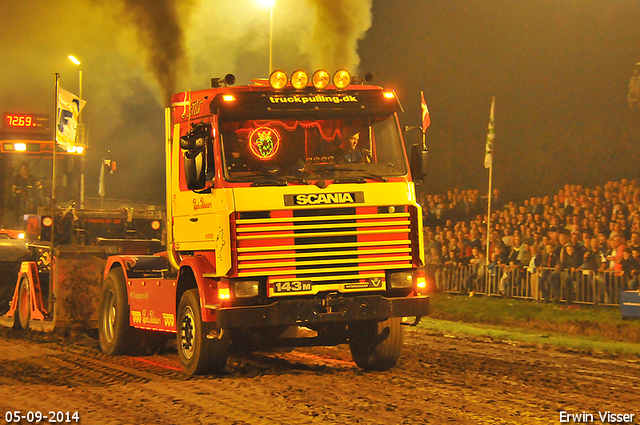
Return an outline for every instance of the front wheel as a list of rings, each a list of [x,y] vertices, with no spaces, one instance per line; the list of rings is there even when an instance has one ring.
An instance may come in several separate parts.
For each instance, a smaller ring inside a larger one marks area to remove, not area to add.
[[[178,319],[177,340],[178,352],[181,363],[186,373],[190,375],[200,375],[210,372],[221,373],[226,365],[230,343],[229,334],[221,330],[217,335],[210,334],[215,328],[215,323],[203,322],[201,312],[199,297],[197,289],[192,289],[184,292],[179,305],[177,315]]]
[[[14,328],[25,330],[29,329],[29,325],[31,312],[31,301],[29,280],[27,276],[23,276],[20,283],[18,295],[17,310],[14,314]]]
[[[133,330],[130,326],[130,311],[128,303],[128,298],[126,286],[124,278],[120,270],[114,269],[109,272],[104,282],[100,304],[99,313],[99,339],[102,352],[108,355],[114,355],[129,354],[132,348],[132,340]]]
[[[400,323],[401,318],[390,318],[382,322],[369,321],[357,322],[349,326],[348,332],[349,336],[349,344],[353,359],[357,366],[364,370],[377,371],[385,371],[395,366],[398,362],[401,355],[404,339],[404,329]]]

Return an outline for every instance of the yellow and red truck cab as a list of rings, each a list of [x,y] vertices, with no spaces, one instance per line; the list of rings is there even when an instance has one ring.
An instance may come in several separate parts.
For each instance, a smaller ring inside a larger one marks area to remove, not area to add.
[[[275,71],[269,80],[245,86],[232,86],[215,79],[216,88],[175,94],[166,113],[167,207],[167,252],[153,256],[113,256],[107,261],[100,333],[104,352],[115,354],[125,351],[123,339],[131,336],[128,327],[177,333],[180,357],[187,373],[198,373],[225,366],[227,346],[260,340],[269,344],[310,345],[349,343],[357,364],[366,369],[386,369],[396,364],[402,342],[401,318],[428,315],[429,301],[419,267],[423,266],[422,216],[411,175],[421,173],[421,166],[410,169],[396,112],[399,105],[394,93],[372,85],[353,84],[348,73],[339,70],[333,77],[321,70],[311,77],[299,70],[289,78],[283,71]],[[300,325],[316,331],[316,337],[295,339],[286,330]]]

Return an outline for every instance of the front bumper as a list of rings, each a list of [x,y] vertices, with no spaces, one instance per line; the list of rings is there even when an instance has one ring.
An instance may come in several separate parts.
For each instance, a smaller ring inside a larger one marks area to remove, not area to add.
[[[276,301],[268,305],[224,308],[217,311],[217,325],[221,328],[248,328],[281,325],[293,325],[304,326],[308,323],[348,322],[364,320],[385,320],[391,317],[426,316],[429,312],[429,297],[388,298],[377,295],[316,299],[285,299]]]

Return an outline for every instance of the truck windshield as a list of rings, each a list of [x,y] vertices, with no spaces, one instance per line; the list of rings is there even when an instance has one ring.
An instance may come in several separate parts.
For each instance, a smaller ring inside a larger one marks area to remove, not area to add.
[[[243,182],[276,181],[284,183],[317,179],[333,179],[346,182],[358,182],[368,178],[384,180],[388,177],[405,175],[407,171],[399,129],[395,114],[386,117],[370,118],[316,120],[255,120],[227,122],[220,122],[225,172],[227,181]]]

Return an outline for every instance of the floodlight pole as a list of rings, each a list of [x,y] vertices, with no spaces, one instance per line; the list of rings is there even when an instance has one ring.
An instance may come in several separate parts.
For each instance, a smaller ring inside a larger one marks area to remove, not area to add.
[[[270,27],[269,48],[269,75],[271,74],[272,70],[272,57],[273,37],[273,9],[271,9],[270,12]]]

